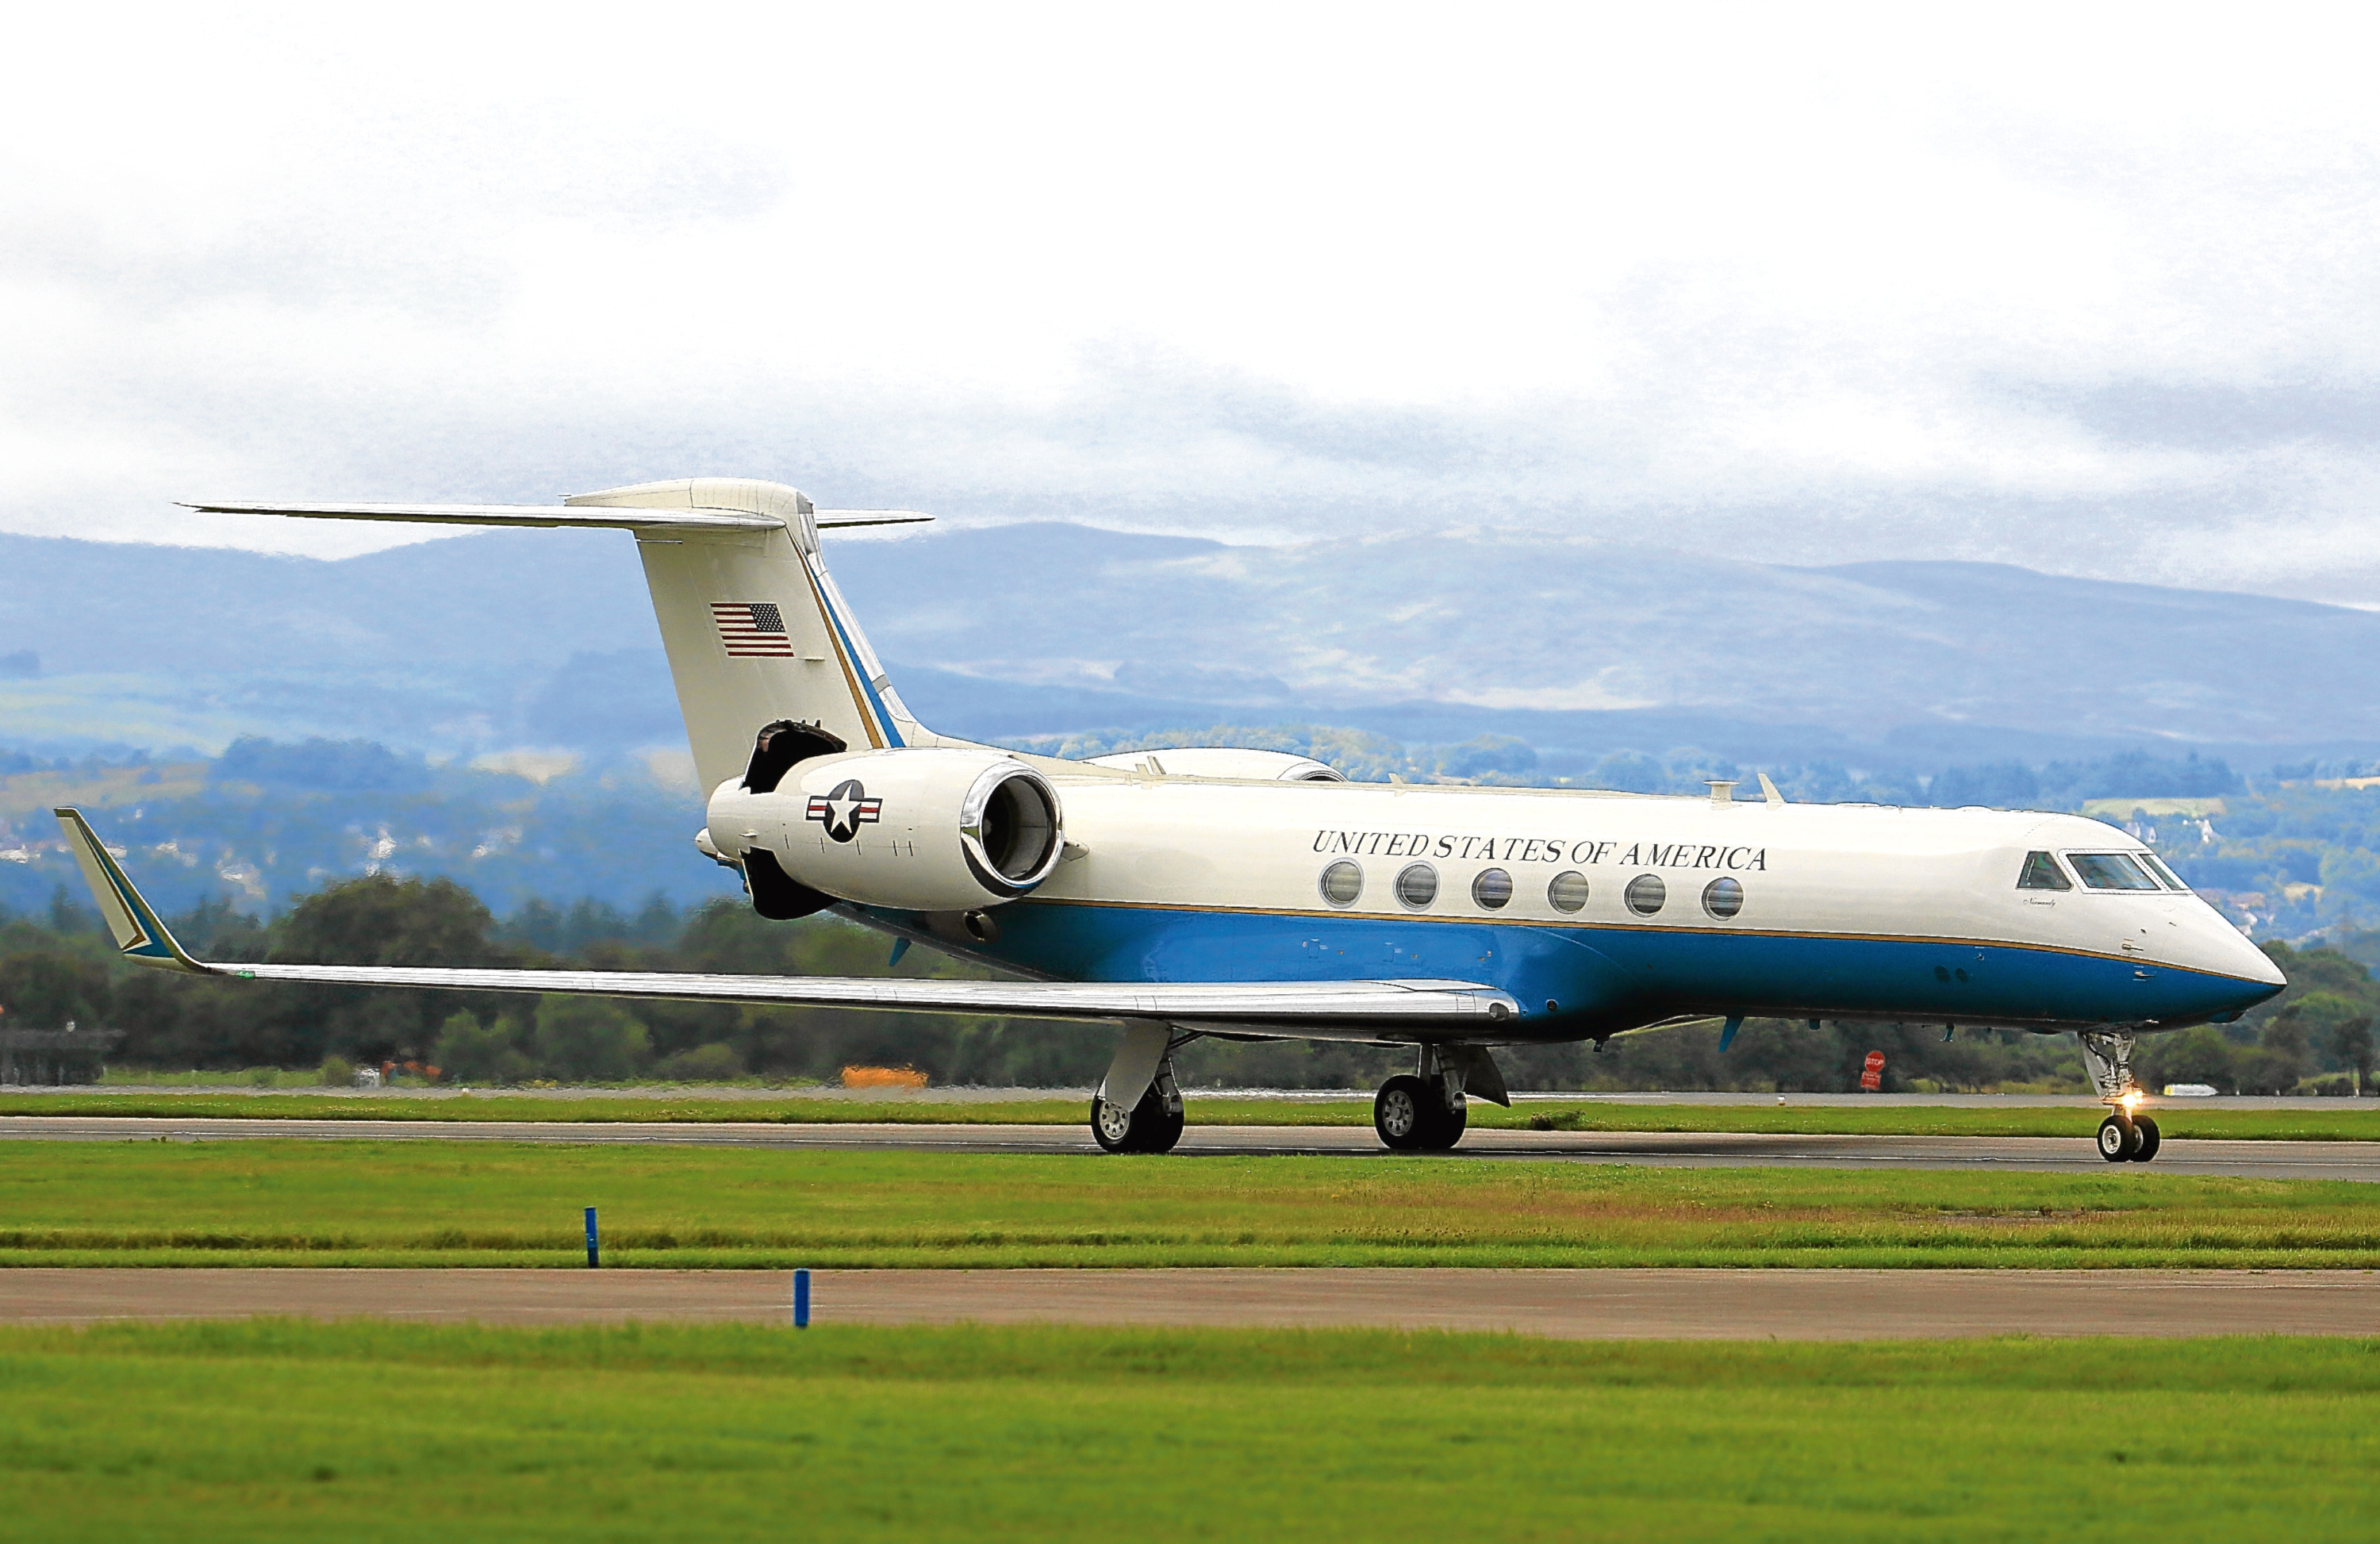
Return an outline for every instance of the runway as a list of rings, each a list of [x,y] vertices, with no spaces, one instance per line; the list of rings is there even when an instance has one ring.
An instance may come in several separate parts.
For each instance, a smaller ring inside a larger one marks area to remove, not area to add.
[[[2168,1271],[1335,1269],[1112,1270],[824,1270],[813,1273],[813,1323],[859,1325],[1051,1322],[1119,1326],[1357,1327],[1516,1332],[1572,1339],[1910,1339],[2020,1334],[2058,1336],[2250,1334],[2380,1336],[2380,1271]],[[650,1321],[790,1323],[791,1275],[783,1271],[200,1269],[160,1270],[32,1268],[0,1271],[0,1324],[58,1324],[268,1316],[523,1325]]]
[[[1099,1149],[1081,1125],[869,1124],[638,1123],[199,1119],[48,1115],[0,1117],[0,1138],[70,1141],[297,1139],[471,1141],[601,1145],[735,1146],[801,1150],[884,1149],[986,1153],[1092,1154]],[[2110,1169],[2095,1153],[2086,1111],[2072,1137],[2049,1137],[1558,1132],[1473,1129],[1453,1156],[1499,1160],[1633,1163],[1676,1167],[1761,1166],[2101,1173]],[[2123,1172],[2380,1182],[2380,1143],[2169,1139],[2153,1164],[2122,1166]],[[1192,1126],[1186,1131],[1173,1158],[1324,1154],[1388,1157],[1368,1126]]]

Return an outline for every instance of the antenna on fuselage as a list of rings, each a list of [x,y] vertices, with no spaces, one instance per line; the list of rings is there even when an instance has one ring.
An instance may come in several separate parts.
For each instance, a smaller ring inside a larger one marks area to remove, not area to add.
[[[1770,807],[1782,807],[1787,801],[1766,772],[1762,772],[1755,774],[1763,792],[1765,800]]]

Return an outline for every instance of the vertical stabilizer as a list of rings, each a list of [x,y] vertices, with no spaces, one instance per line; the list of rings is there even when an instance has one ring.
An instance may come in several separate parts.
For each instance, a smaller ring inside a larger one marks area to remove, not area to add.
[[[779,719],[816,724],[854,748],[942,744],[908,714],[822,563],[815,507],[800,492],[781,484],[743,479],[692,479],[638,485],[569,498],[568,507],[756,515],[774,523],[755,529],[658,524],[635,530],[698,774],[706,791],[741,773],[759,728]]]

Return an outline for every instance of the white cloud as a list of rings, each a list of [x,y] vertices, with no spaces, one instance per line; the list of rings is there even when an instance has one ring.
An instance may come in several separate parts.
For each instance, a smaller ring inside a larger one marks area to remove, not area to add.
[[[2380,545],[2365,540],[2380,444],[2364,406],[2380,382],[2380,115],[2366,80],[2371,26],[2361,11],[2022,10],[1233,8],[598,8],[299,10],[36,17],[13,41],[26,61],[0,111],[0,526],[23,530],[358,551],[393,533],[177,519],[168,501],[196,495],[525,498],[694,469],[783,476],[833,502],[903,502],[969,519],[1050,514],[1267,535],[1489,518],[1814,562],[1949,554],[2119,576],[2380,601]]]

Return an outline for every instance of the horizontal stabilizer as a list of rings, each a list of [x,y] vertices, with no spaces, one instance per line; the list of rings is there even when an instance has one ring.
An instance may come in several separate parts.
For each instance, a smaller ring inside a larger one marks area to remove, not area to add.
[[[326,504],[298,505],[191,503],[183,506],[203,513],[266,515],[297,517],[537,528],[678,529],[767,530],[780,529],[783,522],[772,517],[730,511],[705,511],[545,505]]]
[[[771,530],[784,523],[775,516],[732,511],[564,505],[321,504],[290,505],[266,504],[187,503],[181,506],[203,513],[263,515],[292,517],[532,528],[582,528],[635,529]],[[815,524],[822,529],[929,523],[935,517],[919,512],[897,510],[819,510],[815,512]]]
[[[1221,1024],[1294,1034],[1319,1022],[1341,1026],[1377,1026],[1387,1032],[1487,1031],[1517,1015],[1517,1003],[1503,991],[1474,983],[1436,979],[1281,983],[1006,982],[677,974],[674,973],[277,964],[212,964],[193,958],[176,942],[77,808],[55,810],[125,957],[159,967],[225,978],[412,989],[598,995],[640,999],[1023,1015],[1060,1019]]]
[[[821,529],[926,523],[930,523],[936,517],[924,513],[901,510],[854,510],[820,508],[815,511],[815,522]]]

